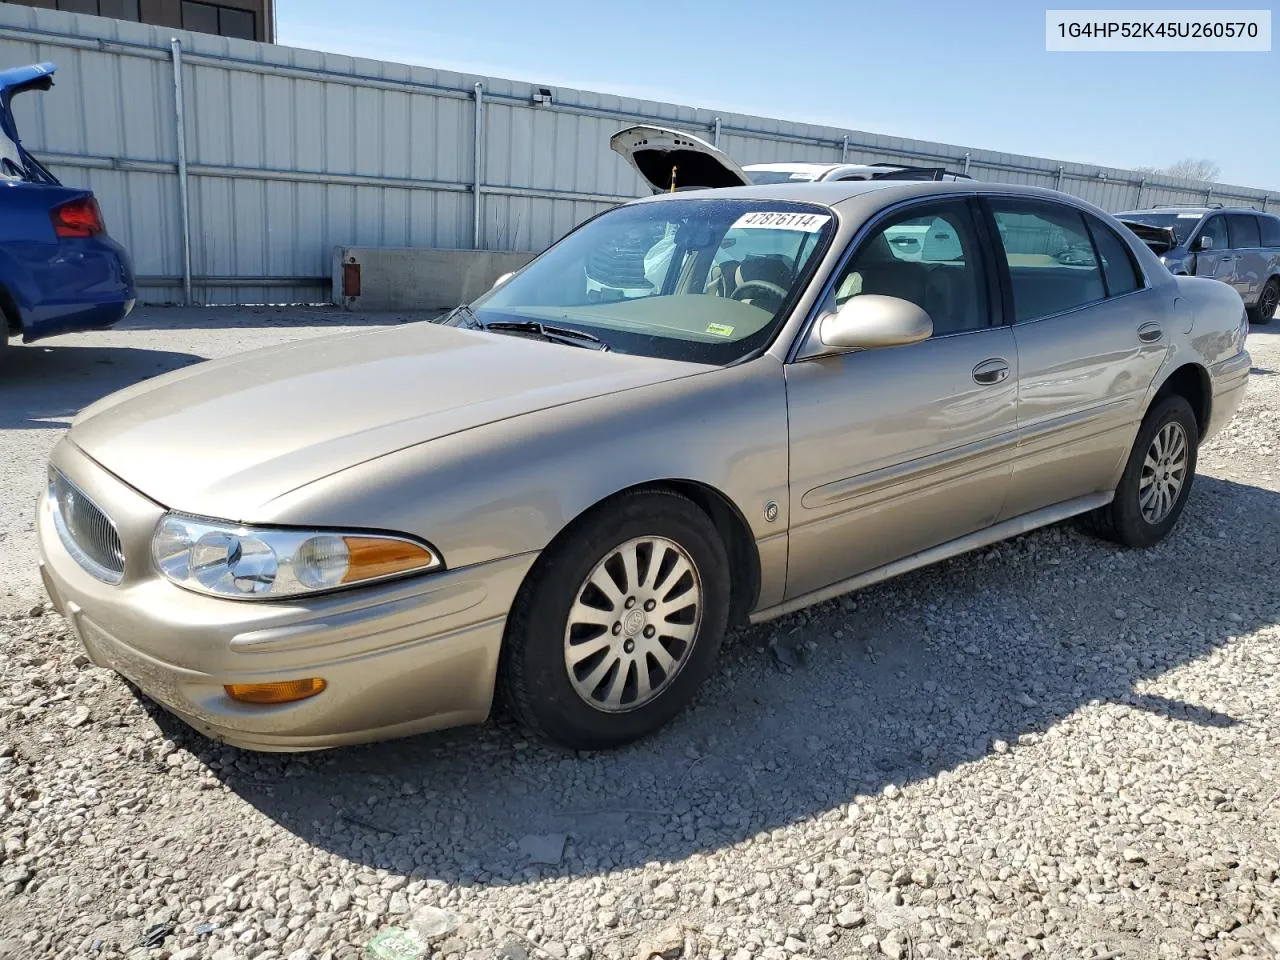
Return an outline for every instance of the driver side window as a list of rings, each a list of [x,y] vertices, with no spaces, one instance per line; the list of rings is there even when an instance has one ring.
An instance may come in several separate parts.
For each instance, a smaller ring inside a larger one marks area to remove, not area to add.
[[[1228,248],[1228,241],[1225,216],[1215,215],[1208,220],[1200,232],[1199,238],[1210,238],[1213,250],[1223,250]]]
[[[836,284],[836,307],[861,294],[876,294],[902,298],[922,307],[932,319],[935,337],[981,329],[990,325],[990,309],[975,227],[968,204],[963,201],[946,201],[914,206],[883,221],[862,242]]]

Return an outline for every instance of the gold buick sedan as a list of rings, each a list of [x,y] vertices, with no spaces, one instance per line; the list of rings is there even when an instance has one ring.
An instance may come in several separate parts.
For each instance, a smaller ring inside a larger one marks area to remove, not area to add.
[[[1191,493],[1198,446],[1233,416],[1249,375],[1244,306],[1235,290],[1214,280],[1172,276],[1143,244],[1101,210],[1057,192],[991,183],[879,181],[728,188],[659,195],[618,207],[588,221],[479,299],[439,321],[307,341],[200,364],[132,386],[85,409],[53,452],[38,522],[44,584],[93,657],[207,735],[254,750],[303,750],[380,739],[484,720],[499,696],[534,733],[584,750],[620,745],[660,728],[697,694],[730,625],[759,622],[1073,515],[1122,545],[1151,546],[1172,531]]]

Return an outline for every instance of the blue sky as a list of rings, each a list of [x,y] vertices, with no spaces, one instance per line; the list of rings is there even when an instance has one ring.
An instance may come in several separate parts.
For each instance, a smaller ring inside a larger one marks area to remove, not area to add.
[[[469,3],[392,0],[278,0],[278,40],[284,44],[500,77],[588,89],[989,149],[1114,166],[1163,166],[1188,156],[1213,158],[1225,183],[1280,190],[1280,127],[1273,108],[1280,81],[1280,49],[1267,53],[1049,53],[1045,51],[1045,4],[1005,2],[740,0],[685,0],[639,4],[622,0],[481,0]],[[1126,9],[1153,5],[1128,1]]]

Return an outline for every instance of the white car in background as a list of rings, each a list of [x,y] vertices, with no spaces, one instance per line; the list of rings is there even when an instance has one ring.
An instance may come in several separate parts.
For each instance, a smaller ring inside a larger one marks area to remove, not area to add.
[[[620,131],[611,137],[609,145],[635,168],[656,193],[676,190],[805,182],[887,180],[938,181],[973,180],[968,175],[951,171],[939,166],[915,166],[886,163],[775,162],[740,166],[716,146],[686,132],[649,125],[636,125]]]

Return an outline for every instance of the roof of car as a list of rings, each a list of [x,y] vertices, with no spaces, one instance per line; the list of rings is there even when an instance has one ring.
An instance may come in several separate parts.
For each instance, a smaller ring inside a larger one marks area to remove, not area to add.
[[[661,193],[637,201],[647,202],[665,199],[731,199],[776,200],[816,203],[833,206],[860,196],[882,191],[892,191],[889,202],[937,194],[980,193],[1035,196],[1067,201],[1092,206],[1085,202],[1050,189],[1024,185],[994,183],[978,181],[923,181],[880,179],[881,180],[796,182]]]
[[[843,164],[839,164],[820,162],[775,162],[743,165],[742,169],[748,171],[761,171],[795,173],[806,173],[818,171],[826,172]]]
[[[1141,210],[1134,210],[1126,211],[1118,216],[1140,214],[1167,214],[1202,215],[1213,213],[1224,213],[1265,214],[1270,216],[1269,212],[1245,207],[1228,207],[1216,206],[1212,207],[1194,206],[1165,206]]]

